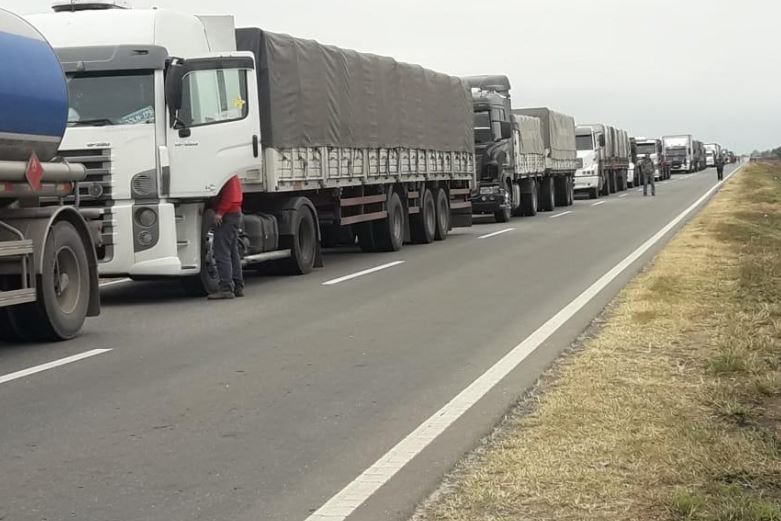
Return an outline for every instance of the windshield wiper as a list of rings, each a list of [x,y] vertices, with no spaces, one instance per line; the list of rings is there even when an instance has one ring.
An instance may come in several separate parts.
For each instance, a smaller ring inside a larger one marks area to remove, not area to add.
[[[104,118],[97,118],[95,119],[86,119],[74,121],[68,121],[68,126],[98,126],[115,125],[110,119]]]

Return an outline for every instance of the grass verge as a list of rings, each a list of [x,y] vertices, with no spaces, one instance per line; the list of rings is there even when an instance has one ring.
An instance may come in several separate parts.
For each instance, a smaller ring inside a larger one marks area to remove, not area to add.
[[[781,163],[752,164],[723,188],[711,203],[678,234],[649,267],[618,296],[597,336],[585,339],[579,349],[559,362],[532,393],[474,453],[466,457],[446,480],[441,489],[420,507],[414,521],[621,520],[648,520],[781,521]]]

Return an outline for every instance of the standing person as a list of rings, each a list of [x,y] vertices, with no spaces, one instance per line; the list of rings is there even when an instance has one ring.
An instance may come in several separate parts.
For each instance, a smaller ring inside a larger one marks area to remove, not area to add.
[[[239,245],[239,235],[242,217],[242,207],[243,197],[241,184],[238,176],[233,176],[223,187],[214,201],[212,206],[215,212],[214,221],[214,252],[219,278],[219,291],[208,296],[209,300],[220,300],[231,299],[244,296],[244,285]]]
[[[650,182],[652,196],[656,196],[655,191],[654,164],[647,153],[639,160],[639,164],[636,168],[642,177],[643,187],[643,192],[644,196],[648,196],[648,186]]]
[[[724,177],[724,159],[722,155],[718,155],[716,158],[717,177],[719,181],[722,181]]]

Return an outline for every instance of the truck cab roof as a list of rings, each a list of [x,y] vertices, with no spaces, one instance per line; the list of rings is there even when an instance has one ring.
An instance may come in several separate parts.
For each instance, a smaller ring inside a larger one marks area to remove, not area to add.
[[[143,46],[164,48],[168,55],[186,58],[212,52],[236,50],[233,16],[201,17],[164,9],[87,9],[73,12],[65,11],[48,14],[32,15],[27,18],[47,39],[55,49],[78,48],[101,48],[106,49],[131,46]]]

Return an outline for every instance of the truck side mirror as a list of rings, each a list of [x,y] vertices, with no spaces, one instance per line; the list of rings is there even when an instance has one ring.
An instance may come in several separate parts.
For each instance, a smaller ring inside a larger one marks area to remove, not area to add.
[[[501,139],[508,139],[512,138],[512,123],[505,121],[501,121],[500,123],[501,135]]]
[[[600,147],[604,147],[606,146],[606,142],[605,135],[600,133],[598,141]]]
[[[165,83],[165,93],[166,103],[170,112],[172,121],[174,120],[177,112],[182,108],[184,68],[181,61],[172,61],[169,65],[166,76]]]

